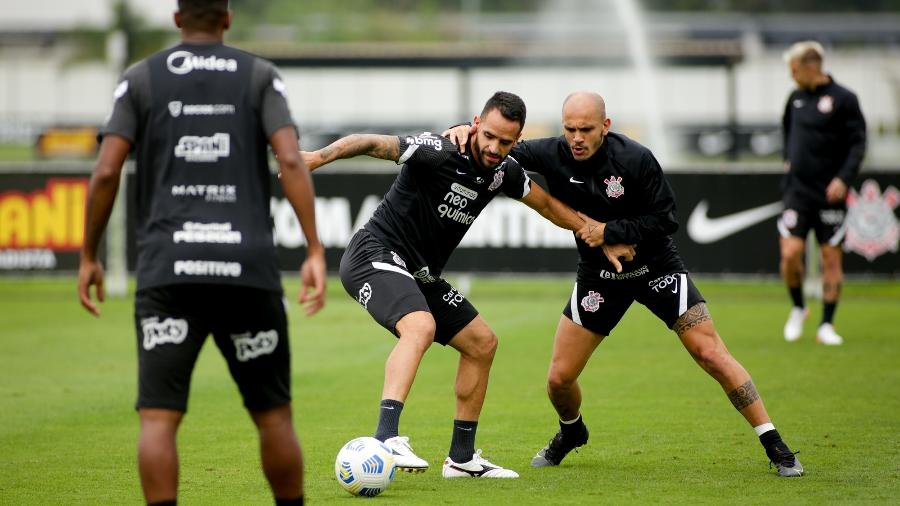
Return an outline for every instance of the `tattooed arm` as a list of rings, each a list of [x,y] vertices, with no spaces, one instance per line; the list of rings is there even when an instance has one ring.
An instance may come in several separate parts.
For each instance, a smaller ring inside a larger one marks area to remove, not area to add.
[[[310,171],[338,159],[350,158],[360,155],[364,155],[387,160],[398,161],[400,154],[400,142],[398,137],[394,136],[370,134],[353,134],[344,137],[325,147],[313,152],[304,151],[300,152],[306,164]]]

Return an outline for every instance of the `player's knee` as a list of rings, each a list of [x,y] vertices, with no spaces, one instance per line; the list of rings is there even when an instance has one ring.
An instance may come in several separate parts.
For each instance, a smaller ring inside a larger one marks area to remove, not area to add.
[[[477,359],[490,361],[494,358],[498,345],[498,339],[495,333],[488,328],[486,328],[476,332],[474,341],[475,345],[472,348],[471,354]]]
[[[416,341],[420,341],[429,345],[433,342],[436,331],[436,324],[431,314],[419,312],[420,313],[411,313],[405,316],[397,323],[396,328],[398,335],[403,339],[413,339]]]
[[[548,390],[551,392],[568,389],[574,384],[577,378],[576,376],[558,368],[551,368],[548,374],[547,383]]]

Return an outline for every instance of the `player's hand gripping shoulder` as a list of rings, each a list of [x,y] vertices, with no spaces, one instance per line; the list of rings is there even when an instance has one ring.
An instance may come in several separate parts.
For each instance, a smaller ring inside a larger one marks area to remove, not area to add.
[[[465,153],[466,147],[470,136],[474,134],[476,130],[475,125],[462,124],[450,128],[442,132],[441,136],[449,138],[452,143],[456,145],[460,153]]]
[[[363,155],[397,162],[400,156],[398,137],[394,136],[371,134],[352,134],[344,137],[325,147],[315,151],[300,151],[302,157],[310,171],[314,170],[335,160],[348,158]]]

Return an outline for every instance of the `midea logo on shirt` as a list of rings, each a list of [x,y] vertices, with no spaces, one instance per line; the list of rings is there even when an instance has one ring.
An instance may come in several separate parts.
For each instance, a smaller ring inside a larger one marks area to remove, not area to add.
[[[197,56],[190,52],[181,50],[171,53],[167,58],[167,67],[170,72],[177,75],[184,75],[189,73],[194,70],[222,71],[233,72],[237,72],[237,61],[232,58],[219,58],[213,55],[205,57],[201,56]]]

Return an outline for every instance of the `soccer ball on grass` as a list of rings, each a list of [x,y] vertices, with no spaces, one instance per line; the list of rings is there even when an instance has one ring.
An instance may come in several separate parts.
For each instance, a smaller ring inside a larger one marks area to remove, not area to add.
[[[378,495],[386,489],[392,481],[396,469],[394,460],[391,450],[380,441],[371,437],[358,437],[345,444],[338,453],[335,463],[335,476],[342,487],[353,495],[370,497]]]

